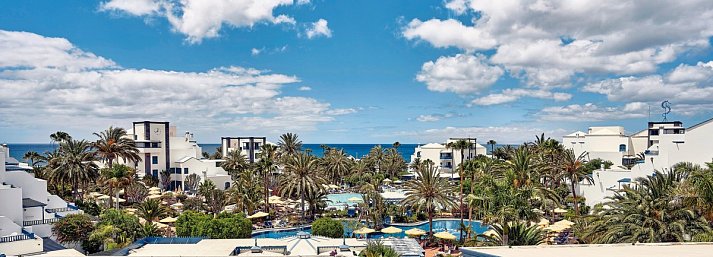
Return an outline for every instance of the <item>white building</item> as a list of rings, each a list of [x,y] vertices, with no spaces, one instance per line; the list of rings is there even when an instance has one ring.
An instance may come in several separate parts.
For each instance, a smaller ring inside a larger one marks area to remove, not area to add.
[[[459,150],[447,147],[448,143],[454,142],[462,139],[470,141],[473,145],[473,147],[463,151],[464,160],[469,160],[474,158],[479,155],[486,155],[487,149],[483,146],[477,143],[475,138],[450,138],[444,144],[436,143],[431,143],[417,146],[414,151],[414,153],[411,157],[411,161],[413,162],[418,158],[422,161],[430,160],[438,166],[441,176],[448,177],[457,178],[458,174],[457,170],[453,170],[460,164],[461,158],[461,154]]]
[[[47,181],[35,178],[33,174],[27,172],[26,164],[20,163],[9,155],[9,147],[2,145],[0,149],[0,252],[9,255],[14,255],[40,253],[43,251],[43,237],[51,237],[51,224],[69,214],[82,212],[74,206],[69,204],[57,196],[47,192]]]
[[[630,170],[622,167],[612,167],[611,169],[595,171],[592,175],[595,184],[578,184],[578,193],[586,198],[587,205],[593,205],[605,201],[606,197],[613,196],[615,191],[625,184],[631,183],[638,178],[652,175],[655,170],[663,172],[669,171],[673,165],[682,162],[689,162],[703,166],[708,162],[713,161],[713,150],[711,142],[713,142],[713,118],[685,129],[681,121],[663,122],[649,122],[647,128],[641,132],[628,136],[627,149],[633,148],[635,152],[643,152],[645,158],[637,162]],[[623,142],[627,142],[627,138],[613,140],[614,136],[609,135],[601,138],[586,136],[584,145],[590,147],[583,150],[593,150],[600,149],[589,146],[596,146],[602,149],[617,149]],[[565,138],[566,146],[572,142]]]
[[[168,171],[171,175],[171,182],[169,186],[171,190],[178,189],[183,190],[186,179],[190,174],[198,174],[202,181],[209,178],[218,188],[226,189],[230,186],[231,180],[230,176],[221,166],[222,160],[210,160],[202,157],[202,149],[193,138],[193,133],[187,132],[179,136],[175,126],[170,126],[169,122],[140,121],[133,123],[133,128],[127,131],[134,139],[139,150],[141,160],[133,164],[139,175],[150,174],[155,177],[159,178],[162,171]]]
[[[641,131],[632,135],[626,135],[623,127],[619,126],[605,126],[601,127],[590,127],[587,133],[578,131],[563,137],[563,144],[565,148],[572,149],[577,156],[584,154],[585,160],[600,159],[610,161],[616,166],[625,166],[633,163],[638,153],[644,152],[647,147],[646,143],[647,141],[646,130]]]
[[[221,137],[221,147],[222,155],[224,158],[232,151],[236,150],[241,151],[242,155],[246,156],[247,160],[252,163],[259,161],[262,146],[269,144],[273,144],[266,140],[266,137]]]

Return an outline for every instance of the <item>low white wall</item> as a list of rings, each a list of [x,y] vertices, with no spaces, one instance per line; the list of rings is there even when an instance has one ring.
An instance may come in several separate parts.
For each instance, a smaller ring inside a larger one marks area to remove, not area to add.
[[[37,253],[41,253],[43,250],[43,242],[41,238],[37,237],[34,239],[23,240],[5,243],[0,243],[0,252],[10,256],[15,255],[23,255]]]
[[[0,216],[0,237],[10,235],[14,233],[16,234],[20,234],[22,227],[15,223],[10,219],[4,216]]]

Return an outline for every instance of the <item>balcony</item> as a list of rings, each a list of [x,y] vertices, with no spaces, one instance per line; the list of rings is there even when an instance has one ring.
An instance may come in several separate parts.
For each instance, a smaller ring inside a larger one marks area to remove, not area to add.
[[[36,239],[34,233],[30,233],[26,231],[23,228],[22,233],[23,234],[17,235],[4,236],[0,237],[0,243],[6,243],[24,240]]]
[[[453,159],[453,157],[451,153],[441,153],[440,155],[440,159],[443,160],[449,160]]]
[[[50,218],[42,220],[37,220],[23,221],[23,226],[31,226],[45,224],[50,224],[56,222],[60,220],[60,218],[56,217],[54,218]]]
[[[78,207],[72,205],[68,205],[68,207],[60,208],[56,208],[48,209],[44,210],[49,213],[54,213],[65,212],[74,211],[78,210]]]
[[[136,141],[135,144],[137,148],[161,148],[161,142],[150,142],[146,141],[144,142],[140,142]]]
[[[659,151],[657,150],[645,150],[644,153],[646,155],[651,155],[655,156],[659,155]]]

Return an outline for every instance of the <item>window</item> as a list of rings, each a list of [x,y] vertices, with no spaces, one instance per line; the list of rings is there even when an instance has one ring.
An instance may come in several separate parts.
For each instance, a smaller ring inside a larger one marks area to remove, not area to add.
[[[247,142],[243,144],[245,145],[244,146],[243,150],[248,150],[250,148],[250,144]]]
[[[230,185],[230,182],[225,182],[224,187],[225,190],[229,189]]]
[[[624,144],[620,144],[619,147],[619,152],[626,152],[626,145]]]
[[[421,152],[419,152],[421,151],[417,152],[417,154],[416,154],[419,159],[421,156]]]
[[[659,130],[657,129],[652,129],[649,131],[649,135],[659,135]]]
[[[158,171],[159,170],[156,169],[152,170],[152,176],[155,178],[159,178],[158,175]]]
[[[184,173],[184,174],[188,174],[189,172],[189,168],[185,168],[183,169]],[[179,174],[180,172],[180,167],[179,169]]]
[[[151,157],[152,163],[153,164],[158,164],[158,156],[153,156]]]

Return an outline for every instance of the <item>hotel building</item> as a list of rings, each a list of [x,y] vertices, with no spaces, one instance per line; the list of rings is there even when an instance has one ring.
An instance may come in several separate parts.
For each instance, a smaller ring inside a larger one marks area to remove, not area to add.
[[[9,255],[20,255],[40,253],[44,251],[45,245],[44,241],[52,235],[51,224],[69,214],[82,213],[73,205],[69,204],[56,195],[48,193],[46,180],[38,179],[28,172],[31,168],[11,157],[7,146],[3,145],[0,148],[0,252]]]
[[[681,162],[689,162],[703,166],[708,162],[713,161],[713,148],[711,144],[713,140],[713,118],[687,128],[680,121],[648,122],[647,128],[639,132],[628,136],[624,135],[622,127],[593,127],[586,133],[577,132],[564,137],[564,146],[578,153],[588,153],[589,159],[600,158],[611,161],[616,165],[608,169],[601,169],[592,173],[593,185],[586,182],[578,184],[578,193],[586,198],[586,203],[591,206],[604,201],[608,197],[613,196],[615,191],[641,177],[652,175],[655,170],[666,172],[674,165]],[[630,170],[622,166],[627,164],[634,164]]]
[[[229,152],[238,150],[243,154],[250,163],[253,163],[259,161],[261,151],[261,147],[267,144],[273,144],[266,140],[266,137],[221,137],[221,146],[222,156],[225,158],[229,153]]]
[[[139,150],[140,159],[138,162],[129,164],[135,167],[138,175],[150,174],[155,177],[159,178],[162,171],[169,171],[171,177],[170,190],[183,190],[186,178],[192,174],[198,174],[202,181],[209,178],[218,188],[226,189],[230,186],[231,180],[230,176],[221,166],[222,160],[210,160],[202,157],[202,149],[193,138],[193,134],[188,131],[179,136],[175,126],[171,126],[169,122],[142,121],[133,123],[133,127],[126,132],[134,139]]]
[[[461,154],[459,150],[447,147],[448,144],[460,140],[466,140],[472,143],[472,147],[463,151],[464,160],[469,160],[474,158],[479,155],[486,155],[487,149],[476,142],[476,138],[449,138],[444,144],[436,143],[431,143],[417,146],[414,151],[414,153],[411,157],[412,163],[418,157],[421,161],[430,160],[436,164],[442,177],[458,178],[458,172],[454,169],[460,164],[461,158]]]

